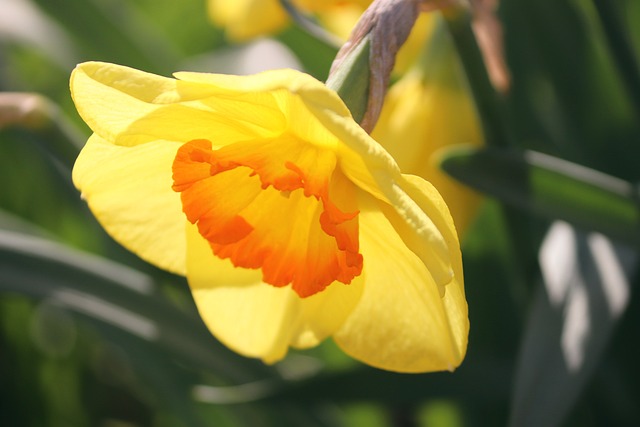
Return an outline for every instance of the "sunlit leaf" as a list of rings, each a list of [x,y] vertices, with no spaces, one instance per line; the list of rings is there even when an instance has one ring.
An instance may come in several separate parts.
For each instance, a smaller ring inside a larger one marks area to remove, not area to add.
[[[151,279],[147,276],[134,270],[104,259],[75,251],[50,241],[9,231],[0,231],[0,263],[3,273],[0,277],[0,291],[18,293],[36,298],[52,300],[64,307],[122,330],[134,337],[166,351],[190,367],[208,370],[231,380],[242,381],[266,375],[270,370],[258,362],[239,358],[214,340],[195,313],[185,313],[170,304],[159,295]]]
[[[540,250],[540,263],[543,276],[543,283],[535,297],[523,339],[516,373],[510,425],[516,427],[559,426],[567,415],[595,369],[609,341],[615,326],[627,307],[631,291],[629,277],[636,271],[637,263],[634,251],[629,248],[614,244],[601,234],[578,232],[566,222],[556,222],[551,228]]]
[[[494,149],[460,149],[447,155],[441,165],[443,169],[455,178],[470,186],[533,214],[548,218],[565,220],[585,229],[599,231],[623,242],[635,243],[640,242],[640,211],[637,201],[637,190],[630,184],[622,180],[564,160],[539,153],[530,152],[501,151]]]

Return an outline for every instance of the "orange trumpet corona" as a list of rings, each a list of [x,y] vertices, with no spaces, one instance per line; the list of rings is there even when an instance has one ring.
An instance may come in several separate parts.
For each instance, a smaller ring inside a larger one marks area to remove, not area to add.
[[[261,270],[266,283],[279,287],[291,284],[294,291],[301,297],[307,297],[321,291],[336,280],[348,285],[362,270],[363,257],[359,252],[358,233],[358,214],[355,198],[344,195],[355,192],[337,167],[335,155],[328,151],[317,150],[307,144],[292,141],[288,145],[285,137],[274,143],[278,153],[264,148],[267,141],[240,142],[214,150],[209,140],[193,140],[181,146],[173,164],[173,190],[180,192],[184,212],[191,223],[197,224],[199,232],[208,242],[216,256],[230,260],[234,266]],[[342,194],[339,201],[331,198],[329,193]],[[284,161],[280,152],[290,153]],[[224,190],[234,186],[234,192]],[[339,186],[339,192],[330,190]]]

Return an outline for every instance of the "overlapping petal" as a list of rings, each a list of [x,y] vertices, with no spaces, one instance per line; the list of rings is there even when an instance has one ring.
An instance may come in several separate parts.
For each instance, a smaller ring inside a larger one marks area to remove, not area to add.
[[[342,142],[338,147],[342,161],[341,165],[345,174],[360,188],[390,205],[402,215],[408,218],[407,226],[411,228],[412,232],[427,236],[429,245],[421,249],[419,253],[435,275],[438,283],[442,285],[448,282],[452,275],[447,245],[442,235],[429,216],[437,207],[425,210],[417,209],[415,202],[399,187],[403,179],[395,160],[361,128],[356,124],[351,117],[347,117],[312,102],[308,102],[309,111],[334,135]]]
[[[284,119],[275,101],[267,95],[262,97],[259,93],[249,97],[233,96],[234,91],[211,84],[201,84],[160,77],[130,68],[98,62],[83,63],[74,70],[71,81],[71,92],[80,115],[96,134],[116,144],[132,146],[160,139],[182,142],[198,138],[205,138],[215,141],[239,140],[270,135],[273,130],[279,131],[284,125]]]
[[[443,196],[450,209],[459,233],[464,234],[475,215],[481,200],[477,193],[458,183],[440,170],[438,166],[440,155],[446,152],[449,147],[456,144],[482,145],[482,132],[477,112],[456,56],[456,51],[443,25],[434,22],[433,33],[424,54],[423,63],[417,64],[389,90],[378,122],[372,133],[373,137],[389,151],[404,172],[421,176],[433,184]]]
[[[354,357],[374,366],[390,370],[405,372],[418,372],[444,370],[452,370],[460,364],[465,353],[468,330],[467,310],[462,283],[462,274],[459,248],[455,244],[457,240],[451,219],[444,217],[439,219],[447,222],[451,241],[450,252],[455,268],[455,276],[444,288],[442,298],[433,275],[421,259],[404,244],[406,237],[391,224],[396,221],[409,221],[404,218],[390,222],[379,201],[364,197],[361,201],[361,242],[366,263],[363,274],[366,285],[360,302],[334,337],[341,348]],[[428,190],[431,197],[438,194],[425,182],[420,180],[419,188]]]

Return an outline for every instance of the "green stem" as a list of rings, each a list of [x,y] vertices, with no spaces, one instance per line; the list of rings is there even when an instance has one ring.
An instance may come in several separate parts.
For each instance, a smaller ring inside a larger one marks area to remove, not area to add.
[[[358,45],[348,56],[342,63],[339,68],[332,72],[326,82],[326,86],[337,92],[350,110],[355,121],[360,123],[368,109],[370,77],[369,59],[370,53],[370,38],[367,34]]]
[[[496,91],[491,81],[480,49],[471,25],[471,13],[458,11],[451,13],[445,13],[444,16],[453,39],[470,86],[482,125],[485,145],[501,148],[512,147],[516,145],[516,141],[508,124],[505,104]],[[537,275],[537,265],[530,261],[536,259],[535,247],[530,230],[530,216],[500,202],[500,207],[504,217],[504,225],[509,236],[509,244],[514,254],[512,285],[510,291],[514,300],[519,306],[524,307],[527,301],[521,296],[527,294],[530,284],[528,279]]]
[[[637,113],[640,112],[640,67],[634,53],[631,43],[625,30],[625,26],[618,9],[619,3],[608,0],[594,0],[594,4],[598,12],[600,19],[609,48],[615,62],[620,73],[622,82],[626,87],[627,91]]]
[[[326,30],[320,25],[303,13],[289,0],[280,0],[281,5],[295,24],[309,34],[318,40],[329,46],[339,49],[342,43],[342,41],[331,33]]]
[[[480,50],[471,26],[470,13],[456,12],[449,14],[445,14],[445,19],[455,44],[465,71],[469,84],[475,100],[482,124],[486,144],[501,147],[513,145],[513,141],[505,119],[505,107],[495,90],[490,79]]]

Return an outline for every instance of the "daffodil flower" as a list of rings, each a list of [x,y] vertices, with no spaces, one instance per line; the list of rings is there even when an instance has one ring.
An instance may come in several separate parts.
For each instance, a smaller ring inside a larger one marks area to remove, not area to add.
[[[211,21],[220,27],[225,29],[227,37],[235,41],[245,41],[260,36],[273,34],[284,29],[289,24],[289,17],[279,0],[208,0],[208,10]],[[292,4],[304,13],[312,13],[319,14],[320,21],[330,31],[342,38],[346,38],[359,17],[372,0],[293,0]]]
[[[345,352],[370,365],[394,371],[417,372],[454,369],[461,363],[467,347],[468,322],[458,238],[448,210],[437,191],[423,179],[402,174],[392,157],[356,124],[338,94],[306,74],[290,70],[275,70],[247,77],[180,72],[171,79],[112,64],[92,62],[79,65],[72,74],[71,91],[78,111],[93,132],[74,166],[73,180],[99,221],[116,240],[149,262],[173,272],[186,275],[201,316],[215,337],[237,352],[270,363],[283,359],[289,347],[310,348],[331,336]]]

